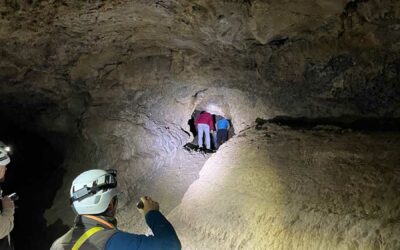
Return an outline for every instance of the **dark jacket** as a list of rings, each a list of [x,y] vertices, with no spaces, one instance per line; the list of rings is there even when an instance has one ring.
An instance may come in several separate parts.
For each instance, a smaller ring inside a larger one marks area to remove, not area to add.
[[[14,250],[14,246],[13,242],[10,237],[9,235],[0,240],[0,250]]]
[[[73,228],[66,234],[53,243],[51,250],[70,250],[81,235],[94,226],[101,226],[107,229],[96,233],[85,242],[80,249],[83,250],[99,249],[108,250],[131,250],[138,249],[143,250],[150,249],[154,250],[159,249],[177,250],[181,249],[181,245],[175,231],[172,226],[164,216],[158,211],[151,211],[146,214],[146,222],[155,236],[150,236],[127,233],[114,228],[109,228],[94,221],[81,216],[79,216]],[[109,218],[105,218],[110,222],[112,222]],[[112,223],[116,226],[116,221]]]
[[[153,236],[149,236],[133,234],[120,231],[113,235],[107,243],[106,250],[131,250],[135,249],[146,250],[156,250],[160,249],[167,250],[181,250],[181,244],[172,225],[168,221],[159,211],[154,211],[154,210],[147,213],[145,218],[147,224],[153,232]]]

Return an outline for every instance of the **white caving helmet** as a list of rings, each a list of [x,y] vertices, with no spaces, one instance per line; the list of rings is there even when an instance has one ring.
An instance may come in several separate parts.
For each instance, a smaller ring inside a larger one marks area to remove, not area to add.
[[[0,166],[5,166],[10,163],[10,159],[6,150],[0,147]]]
[[[118,194],[117,189],[116,170],[107,170],[95,169],[93,170],[89,170],[82,173],[77,177],[73,181],[70,191],[70,200],[73,207],[76,213],[81,215],[84,214],[99,214],[105,212],[109,205],[112,199]]]

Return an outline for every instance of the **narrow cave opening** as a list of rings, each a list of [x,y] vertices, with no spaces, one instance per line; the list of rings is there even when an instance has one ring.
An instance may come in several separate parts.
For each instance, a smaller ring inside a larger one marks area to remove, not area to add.
[[[61,167],[65,157],[66,145],[68,145],[68,138],[62,135],[50,133],[48,135],[40,134],[32,130],[24,129],[29,128],[29,124],[20,125],[10,122],[2,121],[0,124],[0,140],[13,148],[10,154],[11,162],[8,166],[4,182],[1,186],[5,195],[15,192],[19,195],[19,199],[15,203],[14,228],[11,234],[16,250],[21,249],[49,249],[55,235],[59,234],[58,230],[65,231],[66,229],[47,225],[44,215],[46,209],[51,207],[54,198],[57,191],[61,186],[64,172]]]
[[[210,132],[210,137],[211,151],[215,151],[224,143],[234,136],[235,132],[231,119],[229,119],[222,114],[219,113],[217,114],[210,112],[215,130],[214,134]],[[193,150],[198,151],[205,147],[206,143],[206,136],[203,136],[202,143],[203,147],[199,147],[199,137],[198,130],[196,127],[195,122],[203,110],[195,109],[192,114],[190,119],[188,120],[188,124],[190,128],[190,132],[193,138],[191,142],[187,143],[184,147],[188,150]],[[223,127],[222,120],[224,119],[226,120],[225,124],[229,124],[226,127],[226,131],[222,131],[222,125]]]

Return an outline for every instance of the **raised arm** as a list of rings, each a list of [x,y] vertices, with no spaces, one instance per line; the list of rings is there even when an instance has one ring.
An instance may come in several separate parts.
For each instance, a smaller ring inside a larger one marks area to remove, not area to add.
[[[172,250],[181,250],[181,244],[173,227],[165,217],[158,211],[159,207],[158,203],[153,201],[148,197],[142,197],[141,200],[143,203],[143,209],[139,209],[140,212],[145,215],[145,219],[147,224],[153,232],[153,236],[139,235],[119,231],[111,237],[106,246],[106,250],[131,250],[135,249],[142,250],[155,250],[159,249]]]

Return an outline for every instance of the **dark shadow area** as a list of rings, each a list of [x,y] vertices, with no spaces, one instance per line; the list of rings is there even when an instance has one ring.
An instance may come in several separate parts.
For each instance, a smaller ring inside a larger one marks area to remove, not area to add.
[[[313,128],[317,126],[334,126],[339,127],[344,129],[348,129],[364,131],[400,131],[400,118],[391,118],[387,117],[377,118],[364,118],[344,116],[340,117],[311,118],[301,117],[296,118],[283,116],[279,116],[272,119],[266,120],[259,118],[256,119],[256,128],[262,126],[263,124],[268,122],[280,125],[285,125],[293,128],[304,129],[309,129]]]
[[[197,131],[195,125],[195,118],[199,113],[199,111],[195,110],[191,117],[191,119],[189,119],[188,124],[190,127],[190,131],[193,135],[195,138],[197,135]]]
[[[53,133],[45,136],[22,128],[18,125],[2,121],[0,124],[0,140],[12,147],[11,162],[7,167],[6,178],[2,186],[5,195],[15,192],[19,195],[19,200],[15,202],[17,207],[15,212],[14,229],[11,234],[15,245],[15,250],[22,250],[33,249],[37,250],[44,249],[49,249],[54,237],[68,230],[66,226],[61,224],[57,225],[47,226],[44,216],[45,210],[51,207],[52,203],[57,191],[61,186],[64,174],[64,170],[60,167],[64,160],[64,155],[69,139],[62,135]],[[29,127],[29,123],[23,125]]]
[[[211,150],[203,149],[198,147],[198,134],[197,130],[195,126],[195,121],[199,114],[200,114],[201,110],[195,110],[188,121],[188,125],[190,126],[190,131],[194,137],[193,141],[188,143],[184,145],[184,148],[189,151],[198,151],[207,153],[214,152],[217,150],[216,139],[217,141],[217,133],[214,134],[210,133],[211,145]],[[227,137],[227,141],[235,135],[231,120],[228,120],[229,122],[228,139]],[[215,114],[211,114],[213,119],[213,122],[216,129],[217,127],[217,122],[224,117]],[[204,135],[203,140],[204,146],[205,144],[205,137]]]

